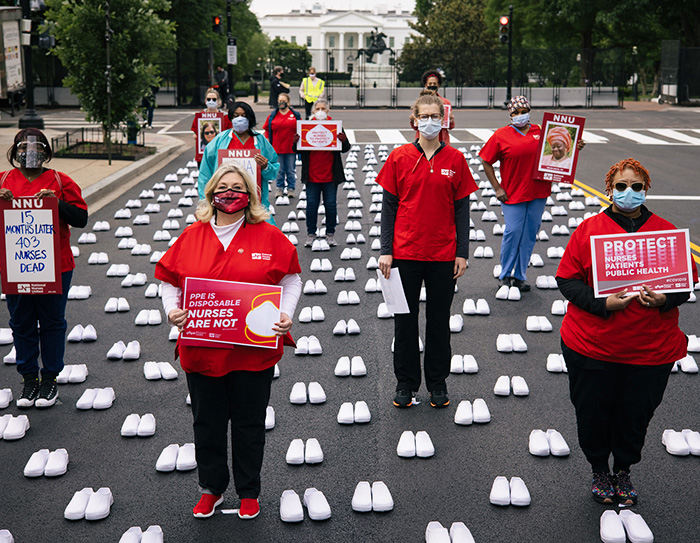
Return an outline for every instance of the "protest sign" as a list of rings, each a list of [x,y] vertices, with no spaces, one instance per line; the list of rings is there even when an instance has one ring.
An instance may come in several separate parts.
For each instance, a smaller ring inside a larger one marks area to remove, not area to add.
[[[538,158],[532,178],[544,181],[554,182],[573,183],[578,159],[578,150],[576,146],[582,135],[585,123],[585,118],[570,115],[545,112],[543,118],[543,128],[537,154]]]
[[[205,279],[187,277],[185,281],[185,287],[183,295],[184,309],[188,309],[188,318],[180,338],[181,345],[227,348],[236,345],[267,348],[277,348],[278,339],[271,327],[280,319],[280,305],[282,290],[281,286]]]
[[[246,170],[257,183],[258,187],[258,196],[261,196],[262,183],[261,174],[261,170],[254,157],[260,154],[260,149],[218,149],[218,161],[217,168],[224,163],[233,161],[237,163],[245,170]]]
[[[217,136],[222,130],[223,120],[224,114],[219,112],[209,113],[211,112],[200,112],[195,115],[195,122],[197,142],[196,149],[196,159],[201,162],[205,146]]]
[[[332,151],[340,151],[342,148],[342,142],[338,139],[338,135],[342,132],[342,121],[303,121],[299,120],[297,123],[297,132],[299,139],[297,146],[297,150],[304,151],[315,151],[319,150]]]
[[[443,104],[444,112],[444,116],[442,122],[442,128],[449,129],[450,125],[451,105],[445,104]]]

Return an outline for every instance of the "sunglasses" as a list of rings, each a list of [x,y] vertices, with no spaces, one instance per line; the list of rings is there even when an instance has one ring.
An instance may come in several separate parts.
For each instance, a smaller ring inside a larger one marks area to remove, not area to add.
[[[619,182],[614,184],[614,188],[619,192],[624,192],[629,186],[623,182]],[[641,192],[644,188],[644,183],[637,182],[630,185],[634,192]]]
[[[216,135],[216,132],[214,131],[206,131],[205,130],[204,135]]]

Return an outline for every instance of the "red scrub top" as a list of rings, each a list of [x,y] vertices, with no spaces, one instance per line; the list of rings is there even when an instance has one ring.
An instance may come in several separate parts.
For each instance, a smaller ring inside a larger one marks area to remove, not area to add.
[[[309,151],[309,182],[316,183],[324,183],[333,182],[333,173],[334,151]],[[332,120],[332,117],[328,116],[327,120]]]
[[[532,179],[534,167],[538,157],[537,152],[542,130],[539,125],[531,124],[528,133],[524,135],[512,125],[499,128],[484,145],[479,154],[484,161],[490,164],[500,161],[501,186],[506,192],[508,196],[507,204],[517,204],[551,196],[551,183]]]
[[[64,174],[48,168],[37,178],[31,182],[26,179],[19,169],[16,168],[7,172],[0,173],[0,179],[5,178],[1,188],[9,189],[15,197],[28,196],[33,196],[42,189],[48,189],[53,190],[58,198],[81,209],[87,210],[87,205],[82,196],[81,189],[71,178]],[[65,221],[59,218],[59,227],[61,262],[61,273],[75,269],[75,263],[70,244],[70,227]]]
[[[392,151],[377,177],[376,182],[390,193],[398,197],[399,201],[395,223],[392,256],[397,259],[425,261],[454,261],[456,254],[456,231],[454,202],[467,197],[478,189],[462,153],[446,145],[439,150],[429,162],[421,150],[414,144],[406,144]]]
[[[226,251],[210,224],[198,221],[187,227],[156,265],[155,277],[184,290],[185,278],[191,277],[276,285],[288,274],[301,273],[296,249],[279,229],[265,222],[253,224],[243,222]],[[279,361],[283,353],[283,339],[279,338],[277,349],[259,348],[236,345],[226,348],[196,347],[177,345],[182,367],[185,372],[218,377],[237,370],[261,371],[271,367]]]
[[[195,144],[195,160],[201,162],[203,155],[205,145],[203,140],[201,140],[201,136],[200,119],[219,119],[219,128],[217,131],[217,135],[223,131],[232,128],[231,122],[228,118],[227,114],[223,112],[218,112],[212,113],[208,111],[198,112],[195,116],[192,124],[191,129],[198,138]]]
[[[590,358],[617,363],[647,365],[667,364],[683,358],[687,352],[687,338],[678,326],[679,314],[677,307],[663,313],[659,308],[646,308],[634,300],[624,309],[611,312],[606,319],[585,311],[570,303],[562,323],[560,332],[563,342],[571,349]],[[591,236],[627,232],[604,212],[586,220],[573,232],[557,271],[557,277],[581,280],[593,289],[593,270],[590,241]],[[638,232],[676,229],[673,224],[655,215],[651,215]],[[693,275],[694,283],[698,281],[697,270],[694,265]]]
[[[297,119],[293,112],[291,111],[287,114],[283,114],[279,111],[272,121],[272,131],[274,136],[271,141],[269,134],[269,125],[270,117],[267,118],[263,127],[267,139],[272,142],[273,147],[277,154],[290,154],[295,152],[293,148],[293,138],[296,133],[297,127]]]

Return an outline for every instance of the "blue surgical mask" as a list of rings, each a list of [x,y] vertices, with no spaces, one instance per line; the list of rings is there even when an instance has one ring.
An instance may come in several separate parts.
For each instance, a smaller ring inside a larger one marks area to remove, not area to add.
[[[418,130],[422,136],[429,140],[433,140],[440,133],[442,126],[442,120],[434,120],[429,118],[424,121],[419,119],[418,122]]]
[[[233,118],[232,124],[234,131],[238,133],[242,133],[246,132],[249,128],[249,122],[247,118],[242,116]]]
[[[621,192],[613,188],[613,201],[619,209],[625,212],[629,212],[635,210],[645,202],[646,196],[645,190],[636,192],[629,186],[626,190]]]
[[[513,125],[519,128],[523,127],[530,123],[530,116],[529,112],[511,117],[511,121]]]
[[[207,99],[205,102],[207,107],[210,109],[215,109],[218,107],[218,103],[216,99],[212,100]]]

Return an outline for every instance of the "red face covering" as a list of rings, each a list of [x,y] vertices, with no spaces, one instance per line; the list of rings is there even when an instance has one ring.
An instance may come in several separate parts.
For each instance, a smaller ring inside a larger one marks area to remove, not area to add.
[[[237,191],[230,189],[214,194],[212,203],[213,207],[222,212],[228,214],[233,214],[247,207],[249,203],[249,196],[247,192]]]

